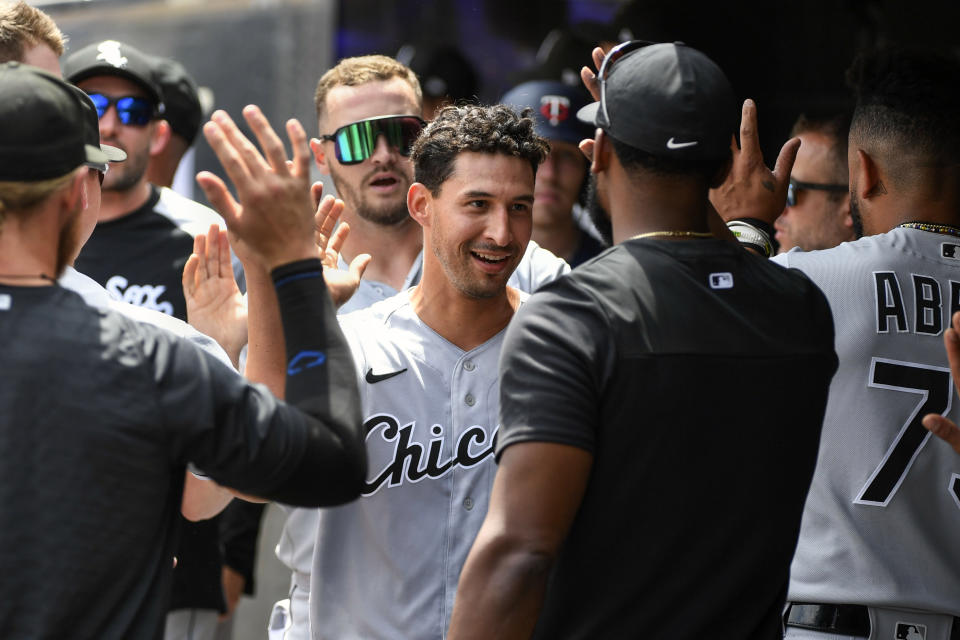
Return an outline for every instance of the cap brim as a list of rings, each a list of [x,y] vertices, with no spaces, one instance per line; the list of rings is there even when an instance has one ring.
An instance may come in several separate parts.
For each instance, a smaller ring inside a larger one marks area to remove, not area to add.
[[[105,153],[97,146],[86,144],[84,144],[85,149],[86,163],[101,164],[107,164],[110,160],[109,156]]]
[[[105,154],[110,162],[121,162],[127,160],[127,154],[122,150],[116,147],[104,144],[99,145],[101,151]]]
[[[600,105],[599,101],[587,105],[578,110],[577,117],[580,121],[593,126],[596,126],[596,116]]]

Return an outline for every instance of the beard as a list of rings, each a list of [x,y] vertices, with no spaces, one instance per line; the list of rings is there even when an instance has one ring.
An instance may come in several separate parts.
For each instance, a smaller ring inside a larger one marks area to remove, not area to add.
[[[123,192],[128,191],[136,187],[146,171],[149,158],[149,146],[135,153],[127,149],[116,140],[103,140],[104,143],[120,148],[127,153],[127,159],[120,163],[114,163],[110,165],[110,169],[105,178],[102,187],[103,191],[114,191]]]
[[[856,194],[851,192],[850,197],[850,212],[853,228],[856,240],[864,237],[864,233],[863,222],[858,198],[857,198]]]
[[[597,191],[597,183],[595,174],[591,174],[587,188],[586,201],[586,208],[592,222],[600,234],[602,239],[607,246],[613,245],[612,228],[609,214],[601,205]]]
[[[399,196],[396,201],[387,202],[379,206],[375,206],[367,200],[362,191],[362,187],[356,188],[330,167],[330,174],[338,194],[359,217],[372,223],[384,226],[394,226],[409,219],[406,197],[411,181],[406,174],[395,167],[387,167],[398,175],[405,188],[399,189]],[[374,171],[364,177],[360,184],[366,183],[371,176],[381,171]]]

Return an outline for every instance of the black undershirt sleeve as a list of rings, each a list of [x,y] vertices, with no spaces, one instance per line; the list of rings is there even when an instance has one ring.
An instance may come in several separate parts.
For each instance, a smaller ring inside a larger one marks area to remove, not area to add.
[[[319,259],[312,259],[291,263],[274,269],[271,274],[276,289],[283,327],[287,356],[286,401],[309,416],[303,457],[286,481],[272,492],[271,498],[291,504],[309,503],[318,481],[323,485],[324,504],[329,505],[350,501],[359,495],[366,473],[366,455],[362,431],[359,396],[351,353],[337,321],[335,308],[326,288]]]

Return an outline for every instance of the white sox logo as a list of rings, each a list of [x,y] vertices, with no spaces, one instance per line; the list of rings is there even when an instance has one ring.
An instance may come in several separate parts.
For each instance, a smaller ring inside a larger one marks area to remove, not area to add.
[[[371,469],[368,476],[374,478],[365,483],[364,496],[375,494],[382,486],[395,487],[407,482],[416,483],[426,478],[435,479],[442,477],[456,467],[467,468],[474,467],[493,455],[496,443],[496,428],[491,437],[481,426],[473,426],[465,430],[459,437],[454,448],[455,456],[441,462],[444,440],[444,428],[437,423],[430,427],[431,438],[428,445],[410,441],[417,422],[401,425],[398,419],[388,414],[377,414],[368,418],[363,424],[368,441],[378,434],[386,442],[394,442],[393,458],[381,469]]]
[[[564,96],[548,95],[543,95],[540,100],[541,105],[539,111],[549,122],[553,127],[568,119],[570,111],[570,100]]]
[[[112,40],[108,40],[99,44],[97,49],[99,53],[95,59],[102,60],[115,67],[120,68],[125,68],[129,60],[120,53],[120,42]]]
[[[108,280],[105,288],[114,299],[137,306],[149,308],[173,316],[174,312],[173,303],[166,301],[160,303],[159,298],[167,289],[164,285],[128,285],[128,280],[122,276],[116,275]]]

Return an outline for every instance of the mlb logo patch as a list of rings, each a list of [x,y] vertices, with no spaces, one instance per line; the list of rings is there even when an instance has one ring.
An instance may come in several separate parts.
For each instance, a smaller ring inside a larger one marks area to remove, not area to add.
[[[732,289],[734,286],[734,281],[732,273],[728,272],[718,272],[709,274],[709,286],[713,289]]]
[[[927,630],[926,626],[918,623],[898,622],[895,629],[895,640],[926,640],[927,634]]]
[[[951,243],[941,243],[941,253],[942,257],[960,260],[960,245]]]
[[[10,309],[12,305],[12,297],[8,294],[0,294],[0,311],[5,311]]]

